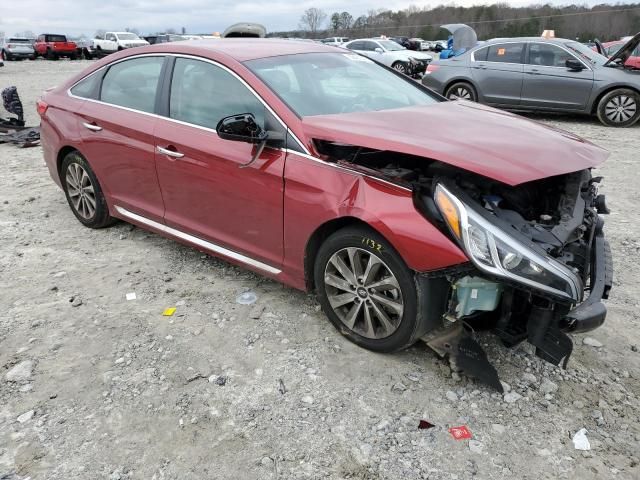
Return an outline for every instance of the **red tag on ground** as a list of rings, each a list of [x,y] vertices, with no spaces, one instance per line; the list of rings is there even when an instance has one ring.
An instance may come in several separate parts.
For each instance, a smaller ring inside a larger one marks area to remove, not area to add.
[[[456,440],[472,439],[472,435],[469,429],[465,426],[461,426],[457,427],[453,427],[449,429],[450,434],[454,437],[455,441]]]

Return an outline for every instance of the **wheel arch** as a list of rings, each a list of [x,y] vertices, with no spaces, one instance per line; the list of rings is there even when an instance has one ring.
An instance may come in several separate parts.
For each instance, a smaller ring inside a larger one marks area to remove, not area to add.
[[[316,229],[309,238],[305,246],[304,267],[305,283],[308,291],[313,291],[315,287],[314,276],[314,265],[317,254],[324,240],[337,231],[349,226],[361,226],[372,230],[382,237],[393,246],[393,243],[381,232],[365,221],[359,218],[351,216],[345,216],[332,219],[325,222]]]
[[[58,152],[56,159],[56,168],[58,176],[61,180],[61,173],[62,163],[65,157],[71,152],[76,151],[86,159],[79,150],[75,147],[67,145],[61,148]]]
[[[613,91],[619,89],[626,89],[634,91],[640,96],[640,89],[634,86],[626,84],[617,84],[619,85],[609,86],[598,93],[590,107],[590,112],[592,115],[596,114],[600,102],[604,96]]]
[[[444,86],[443,91],[443,95],[446,95],[447,90],[456,83],[466,83],[470,85],[475,91],[478,98],[480,95],[478,88],[474,81],[466,77],[457,77],[448,81]]]

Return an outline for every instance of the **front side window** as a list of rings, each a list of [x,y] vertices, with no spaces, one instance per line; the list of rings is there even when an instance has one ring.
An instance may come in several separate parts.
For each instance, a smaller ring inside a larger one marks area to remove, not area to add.
[[[150,113],[154,113],[156,94],[162,68],[164,57],[141,57],[116,63],[110,67],[105,76],[102,85],[100,99],[104,102]]]
[[[111,34],[109,34],[106,36],[106,40],[111,41],[116,41],[116,39],[115,35]]]
[[[552,67],[566,67],[566,60],[575,60],[575,57],[563,49],[553,44],[548,44],[532,43],[529,47],[529,64],[534,65]]]
[[[192,59],[178,58],[175,63],[171,87],[169,116],[174,119],[209,128],[215,129],[219,121],[228,116],[246,113],[252,113],[260,126],[264,126],[265,107],[247,87],[234,76],[225,70],[208,62]],[[281,72],[285,77],[287,73]]]
[[[508,44],[499,44],[488,46],[487,61],[503,63],[522,63],[522,56],[524,49],[524,43],[510,43]]]
[[[376,48],[380,48],[380,47],[377,43],[369,41],[365,41],[364,43],[363,41],[363,46],[362,50],[367,51],[375,51]]]
[[[246,66],[250,69],[286,103],[300,117],[319,115],[376,111],[415,106],[424,106],[438,103],[437,99],[412,81],[398,76],[365,57],[349,52],[345,53],[311,53],[263,58],[245,62]]]
[[[364,42],[360,41],[355,41],[357,42],[353,42],[348,45],[347,48],[353,50],[364,50]]]

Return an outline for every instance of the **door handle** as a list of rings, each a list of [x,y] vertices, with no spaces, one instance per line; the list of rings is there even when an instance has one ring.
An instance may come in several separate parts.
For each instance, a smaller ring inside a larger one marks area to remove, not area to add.
[[[160,153],[176,159],[178,159],[184,157],[184,154],[176,151],[171,150],[158,146],[157,145],[157,149],[158,153]]]
[[[531,70],[526,72],[527,74],[534,75],[539,75],[539,70],[537,69],[531,69]]]
[[[97,125],[96,124],[83,122],[82,125],[86,128],[92,131],[101,131],[102,129],[103,128]]]

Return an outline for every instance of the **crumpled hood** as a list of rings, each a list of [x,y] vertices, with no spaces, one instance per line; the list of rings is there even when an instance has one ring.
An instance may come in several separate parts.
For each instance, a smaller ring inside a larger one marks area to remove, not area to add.
[[[513,185],[597,166],[609,156],[607,151],[573,134],[538,123],[516,115],[467,101],[452,101],[426,106],[412,107],[390,110],[304,117],[302,121],[303,128],[308,138],[349,144],[379,150],[392,151],[419,156],[449,164],[507,184]]]

